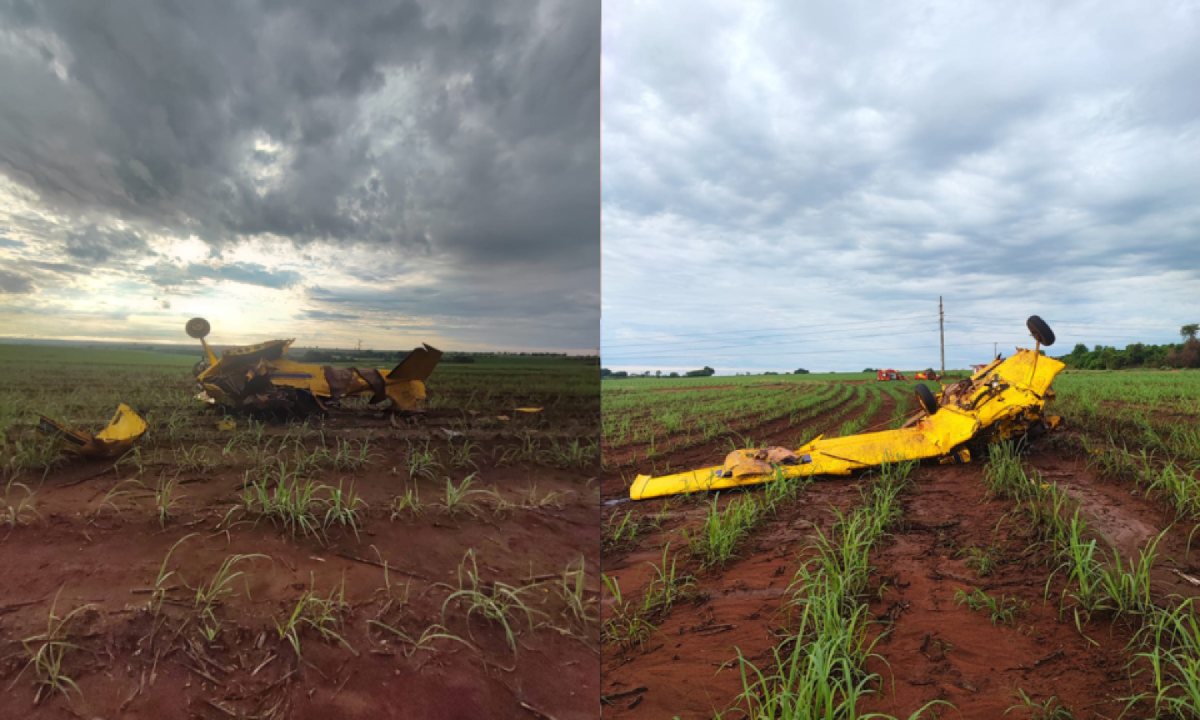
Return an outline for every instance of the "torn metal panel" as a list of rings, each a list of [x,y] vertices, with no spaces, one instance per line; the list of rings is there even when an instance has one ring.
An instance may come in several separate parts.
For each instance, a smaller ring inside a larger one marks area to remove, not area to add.
[[[390,400],[385,409],[395,412],[417,412],[426,396],[425,382],[436,367],[443,353],[427,344],[415,349],[391,371],[372,368],[344,368],[293,362],[286,353],[295,340],[276,340],[228,349],[218,358],[204,340],[210,329],[208,322],[199,317],[188,322],[185,329],[190,336],[201,340],[206,357],[194,369],[204,400],[237,409],[275,413],[304,414],[319,412],[347,397],[366,396],[370,405],[378,405]]]
[[[99,433],[93,436],[67,426],[42,415],[36,430],[44,436],[58,438],[69,449],[83,456],[93,458],[106,458],[118,456],[128,450],[147,431],[147,425],[143,419],[126,404],[120,404],[108,426]]]
[[[738,450],[727,456],[724,465],[659,477],[639,475],[631,486],[630,498],[637,499],[758,484],[780,477],[804,477],[820,475],[846,475],[887,462],[941,458],[953,463],[969,462],[968,442],[995,442],[1047,432],[1057,426],[1059,418],[1043,414],[1046,400],[1054,397],[1049,385],[1066,365],[1039,353],[1043,337],[1053,343],[1053,334],[1036,315],[1027,323],[1039,342],[1034,351],[1022,349],[1006,360],[998,359],[980,369],[969,378],[949,386],[934,397],[924,385],[917,388],[925,410],[899,429],[833,438],[819,437],[791,453],[779,448]]]

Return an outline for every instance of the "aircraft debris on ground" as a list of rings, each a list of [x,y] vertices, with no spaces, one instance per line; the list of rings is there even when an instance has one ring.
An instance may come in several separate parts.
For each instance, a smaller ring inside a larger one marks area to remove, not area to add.
[[[348,397],[366,396],[371,406],[391,400],[386,409],[394,413],[410,414],[418,411],[426,395],[425,383],[442,357],[442,352],[426,344],[413,350],[392,370],[323,366],[292,361],[285,354],[295,340],[275,340],[227,349],[218,358],[204,340],[210,331],[210,324],[203,318],[192,318],[185,326],[188,336],[201,340],[206,358],[195,365],[194,372],[202,390],[198,397],[207,402],[239,410],[277,412],[299,415],[323,412]]]
[[[1031,315],[1026,324],[1037,344],[1034,350],[1020,349],[1008,359],[997,358],[968,378],[944,387],[936,396],[925,384],[915,387],[922,410],[899,429],[826,439],[822,436],[793,451],[778,447],[738,450],[728,454],[724,465],[658,477],[639,475],[630,488],[630,498],[636,500],[697,491],[715,490],[757,484],[780,478],[825,475],[846,475],[888,462],[940,458],[945,462],[970,462],[969,444],[991,443],[1043,434],[1058,425],[1059,417],[1044,415],[1045,402],[1054,397],[1050,385],[1065,364],[1041,354],[1040,347],[1054,344],[1054,333],[1040,317]]]
[[[67,448],[85,457],[92,458],[112,458],[124,453],[147,431],[147,423],[127,405],[122,402],[106,428],[94,436],[72,428],[42,415],[36,430],[44,436],[60,439]]]

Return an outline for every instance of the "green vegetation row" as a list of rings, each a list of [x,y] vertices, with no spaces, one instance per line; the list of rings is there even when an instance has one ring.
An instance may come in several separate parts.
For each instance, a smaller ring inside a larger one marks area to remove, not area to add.
[[[1200,621],[1195,598],[1183,598],[1177,595],[1157,599],[1152,592],[1150,573],[1158,557],[1157,548],[1166,531],[1149,540],[1134,557],[1123,558],[1117,548],[1100,549],[1077,502],[1055,484],[1044,482],[1038,474],[1027,474],[1013,445],[1000,445],[994,447],[984,474],[991,494],[1016,501],[1018,513],[1027,520],[1026,533],[1046,550],[1045,557],[1053,569],[1046,583],[1046,595],[1054,577],[1060,575],[1067,581],[1060,600],[1064,612],[1069,609],[1080,634],[1093,618],[1106,615],[1111,621],[1125,620],[1136,626],[1136,633],[1126,649],[1130,657],[1126,667],[1132,678],[1149,667],[1153,690],[1128,696],[1127,710],[1140,701],[1151,701],[1158,716],[1200,718],[1200,688],[1195,671],[1200,667]]]
[[[517,585],[481,578],[474,548],[465,552],[454,583],[436,582],[429,587],[443,593],[440,622],[424,625],[415,623],[409,609],[410,583],[392,583],[388,562],[380,557],[384,586],[373,596],[374,617],[366,621],[366,638],[376,651],[385,652],[394,645],[407,659],[419,652],[436,655],[449,641],[481,652],[469,634],[464,637],[448,629],[455,618],[479,617],[502,628],[511,654],[518,653],[517,634],[544,626],[570,636],[581,637],[585,627],[598,620],[584,590],[585,568],[583,558],[570,562],[555,579]],[[135,612],[150,619],[151,632],[141,639],[153,646],[159,640],[213,645],[233,635],[225,607],[242,590],[249,596],[249,577],[274,560],[261,553],[228,555],[212,575],[198,579],[179,561],[171,562],[177,548],[198,536],[196,532],[180,538],[165,554],[147,602]],[[36,690],[35,703],[57,692],[70,699],[83,693],[70,672],[70,657],[87,651],[77,639],[82,629],[78,621],[93,605],[81,605],[59,614],[60,589],[49,609],[45,630],[22,639],[25,663],[8,687],[9,691],[28,673]],[[267,631],[304,662],[306,649],[315,641],[339,645],[356,657],[360,653],[347,638],[346,627],[357,608],[346,600],[344,579],[324,593],[317,592],[315,578],[310,577],[309,587],[281,613],[268,618],[273,629]],[[551,615],[534,604],[544,604],[552,597],[558,605],[559,622],[550,622]],[[534,617],[545,617],[547,621],[535,626]]]
[[[688,556],[702,569],[725,566],[739,557],[737,552],[754,530],[786,504],[794,502],[808,485],[810,479],[785,476],[781,467],[776,467],[776,478],[762,486],[761,491],[738,492],[722,509],[719,492],[706,504],[704,520],[694,532],[681,531]],[[669,541],[664,547],[660,565],[651,564],[652,579],[639,601],[625,595],[615,577],[602,576],[605,587],[613,601],[602,631],[605,643],[624,649],[643,648],[673,605],[689,595],[695,587],[695,577],[677,569],[678,553],[668,559]],[[670,506],[668,500],[657,519],[647,519],[630,511],[614,514],[602,529],[602,543],[606,551],[636,547],[639,538],[649,527],[661,528],[661,517]],[[683,503],[694,499],[684,497]]]
[[[153,352],[65,347],[0,345],[0,458],[0,469],[49,467],[61,457],[56,441],[34,434],[39,413],[91,432],[105,426],[120,403],[127,403],[143,416],[150,428],[138,447],[150,449],[161,443],[193,443],[203,439],[212,440],[210,407],[194,398],[198,390],[191,373],[192,359]],[[534,366],[521,368],[496,365],[438,366],[429,382],[429,407],[502,413],[521,406],[554,408],[560,404],[598,419],[598,369],[578,363],[542,359]]]
[[[1185,480],[1161,477],[1165,474],[1194,478],[1200,465],[1200,372],[1157,373],[1141,371],[1118,373],[1072,373],[1064,375],[1056,385],[1058,396],[1054,409],[1062,414],[1070,426],[1084,432],[1084,445],[1092,465],[1111,477],[1134,480],[1184,498],[1172,489]]]
[[[788,605],[793,619],[786,639],[774,649],[771,666],[762,669],[738,651],[743,690],[737,701],[752,720],[773,720],[777,718],[820,718],[838,720],[881,715],[862,716],[857,708],[861,699],[878,691],[880,675],[866,671],[866,661],[876,656],[868,628],[871,622],[866,602],[871,573],[870,554],[904,513],[897,497],[911,481],[912,462],[882,466],[863,491],[863,504],[845,515],[835,510],[835,522],[828,533],[818,532],[816,540],[808,549],[812,557],[801,565],[792,583]],[[909,716],[915,718],[949,703],[934,700]]]
[[[687,446],[694,437],[704,442],[734,431],[796,413],[821,402],[832,394],[849,391],[848,386],[806,385],[791,389],[750,389],[733,392],[689,392],[655,393],[648,397],[614,400],[604,399],[602,421],[605,444],[614,449],[633,444],[648,444],[677,435],[684,435],[682,442],[671,441],[671,445]]]
[[[633,376],[622,380],[615,380],[611,378],[602,378],[602,392],[608,394],[641,393],[654,390],[715,387],[750,387],[768,385],[790,385],[811,382],[836,382],[876,380],[876,372],[830,372],[824,373],[790,374],[746,374],[703,377],[682,378]]]

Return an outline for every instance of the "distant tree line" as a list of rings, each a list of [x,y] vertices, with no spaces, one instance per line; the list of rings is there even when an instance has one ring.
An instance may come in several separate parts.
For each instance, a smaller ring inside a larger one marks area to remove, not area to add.
[[[1184,342],[1175,344],[1151,345],[1140,343],[1129,344],[1123,349],[1097,344],[1091,351],[1082,343],[1076,345],[1070,354],[1058,358],[1071,368],[1091,370],[1144,367],[1153,368],[1200,368],[1200,341],[1196,337],[1200,329],[1200,324],[1189,324],[1182,327],[1180,333]]]
[[[362,361],[372,364],[398,364],[410,354],[406,351],[345,350],[336,349],[330,350],[310,349],[297,355],[301,361],[311,363],[354,362]],[[595,356],[571,356],[561,353],[455,353],[444,355],[440,362],[452,364],[475,364],[478,358],[495,357],[536,357],[555,358],[565,361],[591,365],[599,365],[599,358]]]
[[[608,368],[601,368],[601,376],[605,378],[617,379],[642,377],[646,378],[653,377],[663,377],[662,371],[646,371],[642,373],[637,373],[631,374],[626,371],[613,371]],[[705,365],[704,369],[685,372],[684,377],[705,377],[715,375],[715,370]],[[678,378],[682,376],[677,372],[671,372],[666,376],[672,378]]]
[[[677,372],[671,372],[665,376],[661,371],[649,371],[631,374],[626,371],[613,371],[608,368],[601,368],[602,377],[617,379],[625,378],[652,377],[663,377],[678,378],[682,376]],[[685,372],[682,377],[707,377],[716,374],[712,367],[706,366],[702,369]],[[796,370],[791,374],[810,374],[809,370],[801,368]],[[771,375],[788,374],[773,371],[764,371],[761,375]],[[753,373],[744,373],[748,375]]]
[[[313,363],[321,363],[351,361],[359,359],[365,359],[382,363],[398,363],[408,356],[408,352],[379,352],[371,350],[350,350],[346,351],[311,349],[304,352],[300,359],[304,362]]]

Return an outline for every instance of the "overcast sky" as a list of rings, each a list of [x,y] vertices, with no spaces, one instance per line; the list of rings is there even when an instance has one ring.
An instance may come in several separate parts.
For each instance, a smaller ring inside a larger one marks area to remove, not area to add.
[[[1076,342],[1122,346],[1129,342],[1179,342],[1179,326],[1200,320],[1200,3],[1073,2],[633,2],[605,2],[602,37],[603,365],[616,369],[818,370],[938,366],[938,296],[946,304],[946,366],[959,367],[988,360],[994,341],[1006,355],[1018,344],[1032,348],[1024,319],[1039,313],[1059,335],[1052,353],[1068,353]]]
[[[451,349],[563,349],[595,352],[599,319],[600,8],[598,2],[430,0],[164,2],[152,0],[77,3],[0,0],[0,336],[188,341],[181,328],[188,317],[206,316],[218,344],[297,336],[299,344],[409,347],[421,341]]]

